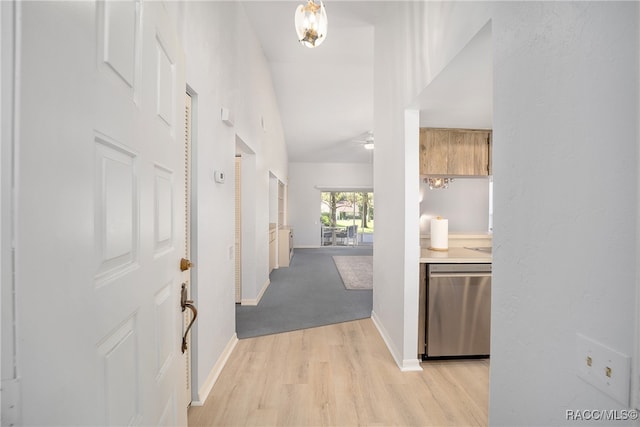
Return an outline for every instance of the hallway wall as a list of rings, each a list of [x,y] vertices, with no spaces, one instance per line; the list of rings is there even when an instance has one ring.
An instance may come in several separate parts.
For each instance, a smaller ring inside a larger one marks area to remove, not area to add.
[[[199,395],[193,398],[197,401],[203,399],[211,385],[213,369],[223,356],[225,349],[235,337],[234,267],[233,250],[235,244],[234,221],[236,135],[251,150],[255,168],[251,175],[255,181],[245,184],[255,190],[254,226],[247,228],[249,235],[244,235],[243,250],[250,251],[252,274],[246,274],[243,290],[243,298],[254,299],[268,278],[269,171],[285,182],[288,172],[286,147],[269,68],[258,41],[250,28],[242,4],[238,2],[167,2],[181,31],[186,60],[187,83],[197,94],[197,128],[195,134],[197,149],[197,212],[198,242],[195,272],[197,284],[196,302],[200,311],[195,330],[198,345],[196,370]],[[232,112],[234,122],[231,127],[221,121],[220,111],[223,106]],[[214,182],[213,170],[225,171],[227,178],[224,184]],[[264,121],[266,130],[261,125]]]

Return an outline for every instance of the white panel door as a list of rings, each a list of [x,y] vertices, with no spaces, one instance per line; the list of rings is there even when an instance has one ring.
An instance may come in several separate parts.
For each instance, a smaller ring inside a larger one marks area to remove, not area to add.
[[[186,425],[185,360],[181,350],[182,313],[180,307],[181,272],[179,266],[184,240],[184,58],[175,31],[162,2],[118,1],[101,2],[69,1],[19,2],[18,35],[18,119],[16,243],[17,340],[22,423],[26,425]]]

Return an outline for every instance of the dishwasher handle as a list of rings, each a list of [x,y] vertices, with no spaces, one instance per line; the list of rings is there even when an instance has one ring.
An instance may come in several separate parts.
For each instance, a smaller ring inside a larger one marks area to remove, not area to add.
[[[458,272],[460,273],[452,272],[443,272],[435,273],[433,272],[429,274],[429,278],[449,278],[472,277],[491,277],[491,272]]]

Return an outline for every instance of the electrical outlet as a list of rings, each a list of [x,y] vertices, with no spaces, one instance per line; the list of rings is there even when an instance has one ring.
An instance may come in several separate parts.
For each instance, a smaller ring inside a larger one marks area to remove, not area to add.
[[[629,393],[631,369],[631,358],[583,335],[577,333],[577,342],[576,361],[578,369],[578,376],[601,391],[628,407],[629,405]]]

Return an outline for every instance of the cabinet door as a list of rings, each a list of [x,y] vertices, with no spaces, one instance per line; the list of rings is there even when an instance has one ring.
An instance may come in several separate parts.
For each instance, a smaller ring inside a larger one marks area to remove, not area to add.
[[[450,131],[447,173],[453,175],[484,176],[489,175],[489,131],[479,131],[453,130]]]
[[[449,130],[421,128],[420,131],[420,175],[439,174],[448,174],[449,138]]]

